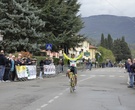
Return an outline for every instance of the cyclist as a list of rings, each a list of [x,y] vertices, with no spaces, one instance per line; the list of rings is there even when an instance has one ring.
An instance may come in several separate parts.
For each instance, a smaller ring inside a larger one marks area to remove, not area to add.
[[[82,58],[83,54],[82,52],[77,58],[76,56],[76,59],[74,54],[71,54],[71,58],[69,57],[64,53],[65,54],[63,54],[66,59],[69,60],[70,65],[69,66],[69,70],[68,68],[67,75],[69,72],[73,72],[74,75],[75,73],[75,86],[77,83],[77,67],[76,69],[77,64],[76,66],[77,60],[80,60],[78,59]]]

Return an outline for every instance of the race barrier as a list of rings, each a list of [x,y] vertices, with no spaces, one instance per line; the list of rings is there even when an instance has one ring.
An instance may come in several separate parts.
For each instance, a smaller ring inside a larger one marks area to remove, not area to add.
[[[36,65],[26,65],[22,66],[16,66],[16,71],[18,78],[22,78],[35,79],[36,77]]]
[[[16,66],[16,72],[17,76],[19,79],[23,78],[32,79],[36,79],[37,75],[37,69],[36,65],[24,65],[22,66]],[[56,74],[56,69],[55,65],[44,65],[44,75],[52,75]]]
[[[44,73],[45,75],[49,75],[54,74],[52,75],[56,74],[56,70],[55,65],[44,65]]]

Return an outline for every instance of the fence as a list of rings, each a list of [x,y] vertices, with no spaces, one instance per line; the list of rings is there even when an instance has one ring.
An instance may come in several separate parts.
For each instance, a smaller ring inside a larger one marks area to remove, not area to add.
[[[16,76],[17,76],[16,78],[18,81],[22,81],[26,80],[35,79],[39,77],[41,72],[40,67],[41,66],[33,65],[27,65],[17,66],[17,64],[15,68],[16,70]],[[66,73],[68,68],[68,66],[66,65],[61,66],[63,65],[55,65],[51,64],[49,65],[44,65],[43,67],[42,76],[45,77],[53,77],[59,74],[60,73]],[[78,70],[85,70],[85,64],[81,64],[80,66],[79,64]],[[7,71],[8,73],[10,69],[9,67],[5,68],[9,70]],[[8,75],[5,76],[8,77]],[[8,74],[7,72],[6,74]]]

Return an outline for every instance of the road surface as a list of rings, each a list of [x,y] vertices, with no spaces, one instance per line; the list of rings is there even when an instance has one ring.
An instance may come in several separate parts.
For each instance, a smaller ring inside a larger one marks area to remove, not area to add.
[[[16,82],[1,82],[0,85],[0,110],[135,110],[135,88],[127,88],[127,78],[128,74],[123,72],[125,71],[125,70],[121,68],[101,68],[97,69],[92,69],[90,72],[89,70],[83,71],[78,71],[78,82],[76,90],[74,93],[70,93],[69,88],[69,80],[65,75],[64,73],[51,78],[37,79],[28,81]]]

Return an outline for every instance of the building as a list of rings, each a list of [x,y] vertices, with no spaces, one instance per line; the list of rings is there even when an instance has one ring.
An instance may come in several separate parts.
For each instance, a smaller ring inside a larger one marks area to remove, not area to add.
[[[96,59],[95,60],[96,56],[97,50],[97,47],[90,45],[89,47],[89,51],[90,55],[89,57],[94,63]]]
[[[96,59],[95,58],[97,51],[97,47],[96,47],[92,45],[90,45],[88,41],[85,41],[79,45],[82,45],[80,47],[76,47],[75,50],[71,49],[69,50],[69,54],[75,54],[77,57],[79,55],[81,50],[83,50],[84,54],[83,58],[86,59],[91,59],[94,63]]]
[[[88,41],[83,41],[85,42],[80,43],[80,47],[76,47],[74,51],[73,48],[69,49],[69,55],[67,56],[71,57],[71,54],[75,54],[76,58],[80,53],[82,49],[84,53],[83,59],[84,58],[85,59],[89,59],[87,58],[91,59],[91,61],[95,62],[95,58],[97,51],[97,47],[90,45]],[[63,54],[61,49],[57,54],[57,52],[53,52],[44,50],[44,53],[45,51],[47,55],[51,57],[62,58]]]

